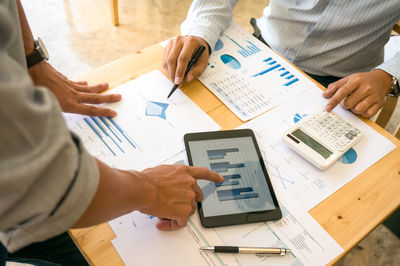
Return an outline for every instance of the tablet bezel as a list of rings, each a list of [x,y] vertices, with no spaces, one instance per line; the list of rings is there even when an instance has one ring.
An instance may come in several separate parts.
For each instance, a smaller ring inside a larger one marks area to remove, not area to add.
[[[204,227],[213,227],[231,225],[268,221],[281,219],[282,214],[274,191],[263,159],[254,134],[251,129],[238,129],[236,130],[214,131],[206,132],[188,133],[184,135],[184,141],[189,164],[191,166],[193,166],[193,162],[190,149],[189,142],[194,141],[199,141],[221,139],[247,137],[251,137],[254,146],[262,168],[267,185],[274,203],[275,209],[271,210],[251,212],[216,216],[206,217],[204,216],[202,203],[198,201],[197,205],[201,222]]]

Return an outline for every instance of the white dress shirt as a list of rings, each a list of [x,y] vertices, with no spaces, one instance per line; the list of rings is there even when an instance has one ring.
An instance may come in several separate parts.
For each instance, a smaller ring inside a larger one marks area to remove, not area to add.
[[[400,0],[286,0],[271,0],[269,5],[264,9],[263,16],[257,20],[263,38],[272,48],[304,71],[315,75],[343,77],[353,73],[368,71],[378,68],[400,79],[400,53],[384,62],[384,46],[390,38],[392,28],[400,19]],[[181,27],[182,35],[189,35],[201,37],[209,43],[210,47],[214,46],[220,35],[232,20],[232,11],[238,0],[194,0],[189,10],[188,16]]]

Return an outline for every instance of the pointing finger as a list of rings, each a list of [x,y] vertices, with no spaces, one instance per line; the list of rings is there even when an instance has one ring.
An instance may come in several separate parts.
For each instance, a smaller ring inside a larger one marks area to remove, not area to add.
[[[347,83],[338,89],[334,94],[326,106],[326,111],[330,112],[332,110],[346,97],[358,87],[358,84],[353,82],[347,82]]]
[[[327,88],[323,93],[322,95],[326,98],[329,98],[333,96],[337,90],[346,84],[347,80],[347,78],[343,78],[333,83],[329,84]]]
[[[224,181],[224,179],[221,175],[206,168],[202,167],[189,167],[189,172],[194,178],[198,179],[202,179],[211,181],[215,182],[220,183]]]

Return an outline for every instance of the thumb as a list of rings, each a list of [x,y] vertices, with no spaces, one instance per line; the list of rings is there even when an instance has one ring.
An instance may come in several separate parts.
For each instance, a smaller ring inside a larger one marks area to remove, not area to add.
[[[162,218],[157,222],[156,226],[158,230],[163,231],[168,231],[175,230],[179,228],[184,227],[187,223],[187,218],[183,218],[175,220]]]

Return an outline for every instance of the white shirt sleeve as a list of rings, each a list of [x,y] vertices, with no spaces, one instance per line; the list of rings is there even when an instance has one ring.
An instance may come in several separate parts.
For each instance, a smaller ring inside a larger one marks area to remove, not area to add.
[[[228,26],[232,20],[232,15],[233,9],[239,0],[194,0],[190,8],[186,19],[181,26],[181,34],[187,36],[195,36],[200,37],[207,42],[212,51],[220,35]]]

